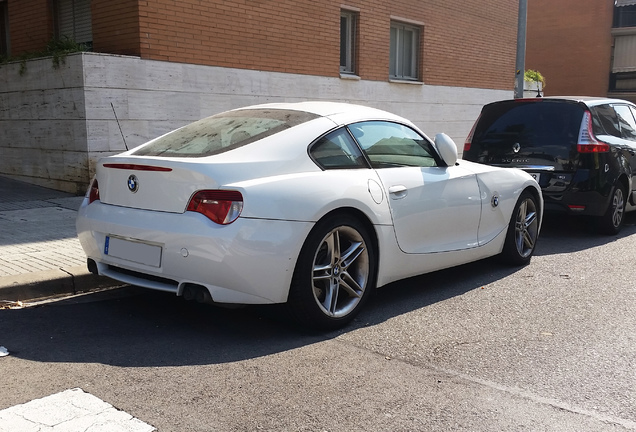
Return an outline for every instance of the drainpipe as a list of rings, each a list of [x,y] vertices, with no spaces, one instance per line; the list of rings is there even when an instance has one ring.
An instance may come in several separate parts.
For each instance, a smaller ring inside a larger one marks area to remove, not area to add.
[[[526,39],[527,4],[527,0],[519,0],[518,26],[517,39],[516,65],[515,69],[516,73],[514,91],[514,98],[523,98],[524,83],[525,63]]]

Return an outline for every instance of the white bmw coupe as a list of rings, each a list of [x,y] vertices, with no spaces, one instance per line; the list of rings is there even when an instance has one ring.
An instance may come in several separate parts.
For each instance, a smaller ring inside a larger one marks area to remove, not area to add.
[[[307,102],[259,105],[225,112],[197,121],[119,155],[101,159],[77,217],[77,229],[91,272],[134,285],[164,291],[205,302],[241,304],[287,303],[291,314],[305,326],[323,329],[336,329],[353,319],[375,288],[403,278],[463,264],[499,254],[513,265],[528,264],[539,236],[543,205],[541,191],[535,180],[522,170],[499,168],[458,160],[456,144],[443,133],[431,140],[407,119],[377,109],[341,103]]]

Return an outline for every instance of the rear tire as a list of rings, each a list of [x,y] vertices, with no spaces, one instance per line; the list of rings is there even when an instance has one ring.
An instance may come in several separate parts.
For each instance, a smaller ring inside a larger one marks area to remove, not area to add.
[[[617,183],[613,190],[610,202],[605,214],[597,219],[599,232],[609,235],[614,235],[619,233],[623,225],[625,210],[625,187],[619,183]]]
[[[334,215],[320,222],[312,229],[301,251],[293,276],[287,304],[291,315],[304,326],[321,330],[334,330],[347,324],[356,316],[375,288],[377,260],[371,237],[364,225],[359,220],[347,215]]]
[[[501,256],[506,263],[517,266],[527,264],[530,260],[535,249],[539,231],[539,221],[537,200],[530,192],[523,192],[520,197],[513,211],[509,225],[506,238]]]

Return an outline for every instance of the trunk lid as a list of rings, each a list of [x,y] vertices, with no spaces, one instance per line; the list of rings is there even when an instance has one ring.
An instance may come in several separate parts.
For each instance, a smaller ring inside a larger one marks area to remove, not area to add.
[[[113,157],[100,160],[97,167],[97,180],[99,184],[101,203],[140,209],[180,213],[184,212],[193,193],[201,189],[214,189],[218,187],[218,182],[206,174],[201,164],[193,163],[190,159],[187,163],[164,159],[117,157]]]

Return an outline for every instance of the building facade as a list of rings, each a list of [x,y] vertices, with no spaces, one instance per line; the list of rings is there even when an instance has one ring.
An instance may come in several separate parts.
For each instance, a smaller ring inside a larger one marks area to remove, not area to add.
[[[614,40],[612,61],[610,73],[609,90],[610,95],[636,102],[636,1],[632,0],[617,0],[613,18],[612,33]]]
[[[561,0],[557,2],[548,0],[531,0],[528,4],[526,59],[526,68],[540,71],[547,81],[544,93],[549,96],[562,95],[613,97],[636,101],[636,0]]]
[[[43,51],[51,39],[67,38],[82,44],[88,52],[67,55],[56,68],[48,58],[0,65],[0,151],[9,156],[0,160],[0,174],[79,193],[90,179],[94,162],[100,157],[131,148],[173,128],[220,111],[254,103],[313,99],[346,101],[383,108],[408,117],[429,134],[445,131],[461,144],[484,103],[513,95],[518,3],[513,0],[478,1],[470,0],[458,4],[437,0],[398,0],[391,2],[375,0],[320,1],[304,0],[47,0],[1,0],[0,55],[14,59],[26,53]]]

